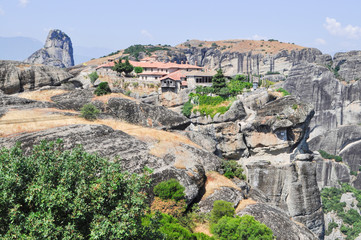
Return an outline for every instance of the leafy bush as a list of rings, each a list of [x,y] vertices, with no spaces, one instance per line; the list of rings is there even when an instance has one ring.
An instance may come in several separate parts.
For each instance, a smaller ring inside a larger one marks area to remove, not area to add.
[[[219,220],[220,219],[225,216],[229,217],[233,217],[235,213],[235,210],[232,203],[226,201],[220,200],[216,200],[213,204],[213,208],[211,212],[211,222],[213,223],[217,223]]]
[[[193,103],[192,105],[189,101],[185,103],[182,108],[182,114],[187,117],[190,117],[192,111],[193,105]]]
[[[350,171],[350,174],[356,176],[358,175],[357,171]]]
[[[92,121],[96,119],[98,114],[100,113],[100,111],[97,107],[92,104],[85,104],[81,109],[81,114],[80,116],[88,120]]]
[[[255,220],[253,216],[245,215],[241,217],[237,216],[235,218],[226,216],[222,217],[218,222],[218,223],[212,226],[212,232],[216,235],[217,239],[224,240],[242,240],[257,239],[270,240],[274,239],[272,230],[265,225]]]
[[[130,96],[132,92],[129,90],[125,92],[126,97],[127,96]]]
[[[97,87],[95,91],[93,92],[98,96],[105,95],[111,93],[111,90],[108,84],[108,82],[101,82]]]
[[[195,90],[196,94],[206,95],[214,92],[214,89],[212,87],[204,86],[197,86]]]
[[[284,89],[283,88],[279,88],[275,91],[280,92],[281,92],[283,96],[291,95],[290,94],[290,93]]]
[[[24,155],[19,144],[11,149],[1,149],[0,154],[0,177],[1,181],[0,194],[1,198],[0,205],[0,239],[142,239],[154,237],[150,229],[143,227],[140,219],[145,215],[147,207],[145,191],[149,186],[150,180],[149,174],[140,175],[124,172],[119,162],[110,161],[93,154],[86,153],[80,145],[71,150],[64,150],[62,140],[54,142],[43,141],[38,145],[34,146],[31,153]]]
[[[277,71],[275,72],[269,71],[264,75],[274,75],[279,74],[281,73]]]
[[[135,73],[138,74],[143,72],[143,68],[141,67],[135,67],[134,70]]]
[[[293,104],[292,107],[293,110],[297,110],[298,108],[298,104]]]
[[[167,199],[172,199],[178,201],[182,199],[184,199],[185,195],[184,190],[186,189],[175,179],[169,179],[171,180],[164,181],[156,185],[153,190],[154,194],[164,200]]]
[[[219,95],[221,89],[227,87],[226,82],[225,75],[224,77],[223,73],[221,69],[219,69],[216,74],[212,77],[212,85],[215,94]]]
[[[249,89],[253,87],[253,84],[248,82],[246,82],[242,80],[236,80],[232,79],[227,85],[228,89],[231,96],[235,96],[243,92],[243,89]],[[239,76],[244,76],[242,75],[236,75]]]
[[[225,173],[224,175],[228,178],[239,177],[237,178],[245,180],[246,178],[246,177],[243,173],[243,169],[235,160],[231,160],[227,161],[225,159],[222,163],[222,169],[223,169]]]
[[[323,158],[328,159],[333,159],[337,162],[341,162],[342,161],[342,157],[340,156],[330,154],[325,151],[321,150],[318,150],[318,151],[321,155]]]
[[[99,77],[99,76],[96,71],[93,72],[87,76],[89,77],[92,84],[93,86],[94,84],[94,83]]]

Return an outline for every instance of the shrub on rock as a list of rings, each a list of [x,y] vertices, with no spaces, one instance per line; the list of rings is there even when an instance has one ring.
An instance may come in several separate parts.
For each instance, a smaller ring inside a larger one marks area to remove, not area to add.
[[[184,190],[186,189],[175,179],[171,179],[166,181],[165,181],[158,184],[154,187],[153,191],[155,195],[164,200],[168,199],[172,199],[176,201],[178,201],[182,199],[184,199],[185,195]]]
[[[94,90],[94,94],[96,94],[98,96],[105,95],[111,93],[111,90],[107,82],[101,82],[97,87],[95,91]]]
[[[100,111],[97,107],[92,104],[85,104],[81,109],[81,117],[82,117],[88,120],[92,121],[96,119],[98,114],[100,113]]]

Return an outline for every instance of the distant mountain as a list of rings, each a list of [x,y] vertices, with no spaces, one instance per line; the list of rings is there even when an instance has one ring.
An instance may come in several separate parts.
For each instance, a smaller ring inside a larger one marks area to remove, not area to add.
[[[27,37],[0,37],[0,60],[10,60],[23,61],[33,53],[44,46],[44,43],[36,39],[31,38]],[[115,51],[114,49],[103,48],[97,47],[91,47],[73,46],[74,56],[74,60],[75,64],[79,64],[90,60],[93,58],[98,58],[108,54]]]
[[[13,60],[22,61],[32,54],[34,52],[43,46],[42,42],[38,40],[26,37],[0,37],[0,59],[3,60]]]

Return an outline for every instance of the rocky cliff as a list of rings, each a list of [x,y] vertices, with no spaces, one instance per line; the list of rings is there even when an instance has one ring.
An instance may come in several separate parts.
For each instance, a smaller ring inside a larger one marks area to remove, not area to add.
[[[41,64],[63,68],[74,66],[73,49],[71,40],[68,35],[63,32],[59,30],[50,30],[45,43],[44,48],[40,49],[34,53],[28,58],[24,62],[30,63]]]
[[[0,61],[0,90],[7,94],[10,94],[30,90],[34,90],[40,88],[44,86],[57,86],[66,81],[72,77],[72,75],[65,71],[61,69],[55,67],[35,64],[29,64],[21,62],[11,61]]]

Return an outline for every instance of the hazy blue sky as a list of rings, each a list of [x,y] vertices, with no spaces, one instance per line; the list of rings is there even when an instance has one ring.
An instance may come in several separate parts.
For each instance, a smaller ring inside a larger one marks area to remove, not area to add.
[[[0,0],[0,36],[5,37],[22,36],[34,38],[44,42],[49,29],[61,29],[70,36],[75,46],[121,49],[133,44],[166,44],[175,45],[189,39],[212,40],[237,39],[277,39],[283,42],[291,42],[304,46],[318,48],[324,52],[332,53],[342,50],[361,50],[361,19],[360,15],[361,1],[357,0],[311,0],[296,1],[290,0],[260,0],[256,1],[230,0],[214,1],[190,0],[176,1],[106,0],[100,1],[86,0]]]

